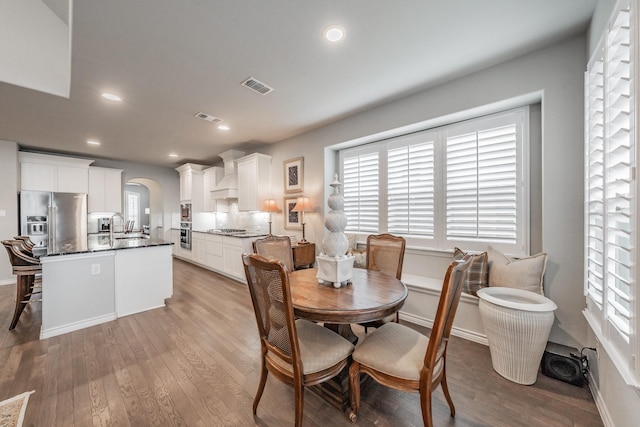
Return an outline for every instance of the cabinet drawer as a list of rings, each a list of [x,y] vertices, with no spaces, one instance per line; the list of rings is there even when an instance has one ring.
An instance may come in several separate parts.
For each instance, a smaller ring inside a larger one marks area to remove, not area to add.
[[[209,241],[205,238],[205,252],[207,255],[222,256],[222,242],[215,242]]]
[[[222,237],[221,235],[211,234],[206,234],[205,237],[205,241],[209,242],[222,243]]]

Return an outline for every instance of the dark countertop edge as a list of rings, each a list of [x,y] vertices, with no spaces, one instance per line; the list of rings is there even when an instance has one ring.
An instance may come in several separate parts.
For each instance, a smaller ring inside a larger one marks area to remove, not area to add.
[[[254,233],[250,232],[244,233],[232,233],[214,232],[202,231],[192,230],[192,233],[195,232],[203,234],[215,235],[222,236],[231,237],[244,238],[248,238],[263,237],[269,235],[266,233],[260,233],[256,232]]]
[[[119,250],[133,249],[137,249],[160,246],[169,246],[174,244],[173,242],[165,241],[156,241],[154,242],[148,242],[147,244],[138,246],[116,247],[103,248],[99,248],[83,250],[78,250],[66,252],[60,252],[49,254],[44,255],[39,258],[62,256],[69,255],[96,253]]]

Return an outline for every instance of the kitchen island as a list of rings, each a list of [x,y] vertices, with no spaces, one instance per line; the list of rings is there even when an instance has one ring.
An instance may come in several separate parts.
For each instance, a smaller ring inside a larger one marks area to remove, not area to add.
[[[172,243],[164,240],[122,235],[112,239],[110,236],[90,235],[86,246],[78,247],[67,246],[41,257],[42,271],[42,323],[40,338],[44,339],[113,320],[119,317],[164,306],[166,298],[170,298],[173,293]]]

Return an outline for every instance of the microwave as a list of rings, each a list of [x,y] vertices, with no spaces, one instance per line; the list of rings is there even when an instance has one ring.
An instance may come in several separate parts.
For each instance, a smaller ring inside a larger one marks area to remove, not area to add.
[[[192,220],[191,213],[191,203],[181,203],[181,216],[180,220],[189,222]]]

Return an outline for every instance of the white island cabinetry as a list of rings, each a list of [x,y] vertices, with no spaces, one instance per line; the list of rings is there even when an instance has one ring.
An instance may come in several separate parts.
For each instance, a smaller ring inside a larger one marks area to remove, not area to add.
[[[162,241],[161,244],[128,248],[120,250],[101,250],[94,252],[67,253],[62,255],[46,256],[41,257],[43,283],[42,290],[42,322],[40,338],[44,339],[113,320],[119,317],[164,306],[166,298],[171,298],[173,291],[173,269],[171,257],[171,245]]]
[[[259,211],[262,207],[264,200],[270,198],[271,194],[271,156],[255,153],[236,160],[238,177],[238,211]]]

